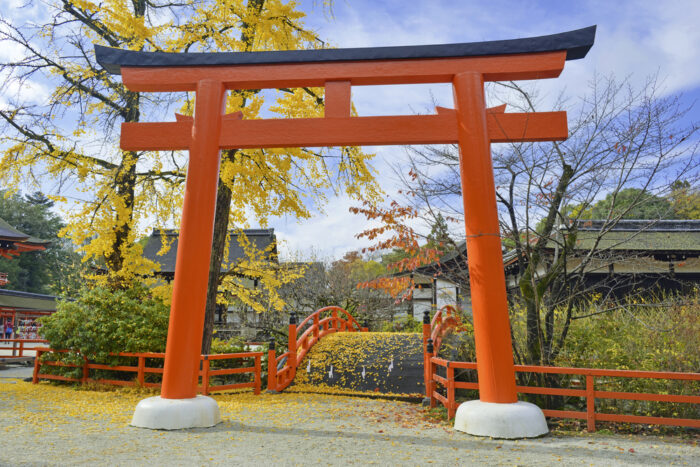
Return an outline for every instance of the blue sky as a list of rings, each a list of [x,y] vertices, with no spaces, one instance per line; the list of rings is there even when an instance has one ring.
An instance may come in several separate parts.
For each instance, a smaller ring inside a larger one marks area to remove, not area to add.
[[[551,34],[594,25],[598,26],[596,42],[586,59],[568,62],[560,78],[539,81],[537,85],[545,104],[562,93],[573,101],[580,96],[595,73],[629,78],[632,83],[640,83],[657,72],[663,81],[663,93],[683,93],[688,104],[700,99],[700,28],[696,25],[700,14],[700,0],[659,1],[560,1],[493,0],[489,1],[425,0],[399,1],[335,0],[331,15],[323,7],[323,0],[300,0],[301,9],[308,14],[306,22],[334,47],[362,47],[467,42],[516,38]],[[367,245],[354,237],[363,228],[364,220],[349,213],[348,208],[356,203],[344,197],[330,197],[325,209],[310,220],[276,219],[271,223],[283,243],[281,250],[291,256],[298,252],[307,257],[311,251],[324,258],[338,258],[348,251]],[[395,115],[429,111],[433,98],[441,105],[453,107],[450,85],[436,85],[375,87],[353,87],[353,100],[360,115]],[[377,153],[374,165],[379,180],[387,194],[394,195],[398,189],[390,166],[405,159],[405,149],[400,147],[366,148]],[[25,0],[0,0],[0,12],[20,22],[39,14],[40,2],[31,10],[16,10]],[[697,122],[700,115],[700,105],[696,105],[691,118]],[[13,52],[0,49],[0,59]]]
[[[307,24],[317,29],[320,35],[336,47],[364,47],[482,41],[546,35],[594,25],[598,26],[595,45],[585,59],[568,62],[560,78],[539,81],[537,85],[545,101],[554,99],[561,93],[573,100],[580,96],[595,73],[629,78],[632,83],[641,83],[649,76],[659,72],[665,94],[683,93],[687,104],[700,99],[700,28],[696,25],[700,14],[700,2],[696,1],[494,1],[403,0],[375,1],[360,0],[335,2],[332,17],[324,13],[320,0],[303,0],[300,4],[308,14]],[[279,238],[287,241],[287,248],[304,252],[315,250],[325,256],[340,257],[343,253],[367,245],[354,238],[364,220],[349,213],[352,201],[342,198],[331,198],[326,210],[313,219],[299,223],[291,219],[281,219],[273,223]],[[450,85],[408,86],[353,88],[353,100],[360,115],[393,115],[427,111],[434,97],[441,106],[453,107]],[[383,186],[390,196],[398,189],[389,165],[406,157],[402,147],[370,148],[379,154],[374,163]],[[700,105],[695,105],[691,118],[697,122],[700,115]],[[332,232],[332,235],[318,235],[322,232]]]

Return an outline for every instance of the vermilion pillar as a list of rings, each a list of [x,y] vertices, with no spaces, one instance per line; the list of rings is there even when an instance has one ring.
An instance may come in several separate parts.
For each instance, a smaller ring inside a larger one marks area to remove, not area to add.
[[[188,399],[196,396],[208,280],[215,214],[216,197],[219,173],[220,151],[219,143],[224,105],[225,89],[221,82],[206,79],[198,82],[196,89],[195,112],[189,151],[190,156],[186,182],[184,202],[178,246],[161,397],[168,399]]]
[[[511,337],[496,199],[482,75],[476,72],[466,72],[455,75],[453,82],[454,99],[456,108],[460,154],[460,172],[466,229],[468,264],[471,294],[480,400],[484,402],[505,403],[517,403]]]

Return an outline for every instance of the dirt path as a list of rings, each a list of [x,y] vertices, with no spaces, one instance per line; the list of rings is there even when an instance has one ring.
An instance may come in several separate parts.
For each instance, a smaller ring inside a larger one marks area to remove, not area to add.
[[[45,384],[35,385],[3,377],[0,381],[0,465],[206,465],[211,464],[234,465],[426,465],[700,465],[700,450],[695,442],[652,438],[615,436],[548,436],[537,440],[505,441],[471,437],[453,430],[449,425],[433,423],[425,419],[422,408],[411,403],[306,394],[261,395],[233,394],[216,396],[225,422],[213,428],[170,432],[139,429],[128,426],[134,405],[146,395],[133,391],[104,392],[73,389]]]

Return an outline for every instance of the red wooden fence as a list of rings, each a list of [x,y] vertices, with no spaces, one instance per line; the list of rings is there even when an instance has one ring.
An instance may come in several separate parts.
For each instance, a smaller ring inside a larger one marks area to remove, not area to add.
[[[157,358],[161,359],[165,358],[165,353],[130,353],[126,352],[111,354],[115,356],[137,358],[137,366],[122,365],[114,366],[92,363],[83,357],[83,364],[73,364],[55,361],[41,361],[41,354],[48,352],[69,353],[69,351],[57,351],[45,348],[37,349],[33,377],[33,382],[36,383],[41,379],[86,383],[91,382],[105,384],[125,386],[160,387],[161,383],[145,382],[145,374],[163,374],[163,368],[151,367],[146,367],[146,359]],[[205,395],[218,391],[251,387],[257,395],[261,390],[261,359],[264,352],[246,352],[240,353],[201,355],[201,369],[199,373],[202,382],[198,387],[199,392]],[[96,369],[129,372],[135,372],[135,379],[130,381],[107,379],[94,379],[90,377],[90,370],[98,370]],[[212,385],[209,380],[213,376],[218,376],[251,373],[255,376],[253,381],[241,383],[217,385]],[[221,369],[212,369],[209,363],[213,360],[233,360],[236,359],[254,359],[253,366],[248,367]],[[79,379],[65,376],[40,373],[43,366],[82,368],[82,375]]]
[[[620,414],[599,413],[595,411],[595,399],[613,399],[700,404],[700,396],[621,392],[595,390],[595,377],[618,378],[634,378],[700,381],[700,373],[686,373],[578,368],[515,365],[515,372],[522,372],[579,375],[585,377],[585,385],[583,389],[517,386],[518,393],[582,397],[586,399],[586,411],[553,410],[549,409],[543,410],[545,416],[555,418],[567,418],[586,419],[587,429],[592,432],[596,430],[595,421],[605,421],[650,424],[679,426],[700,428],[700,419],[689,419]],[[449,418],[453,418],[458,406],[455,397],[455,390],[460,388],[478,390],[478,383],[455,381],[455,369],[476,370],[476,362],[455,362],[436,357],[431,357],[428,372],[431,376],[427,392],[430,396],[431,407],[435,407],[437,401],[447,408]],[[435,373],[438,366],[445,368],[446,378]],[[446,395],[440,394],[437,390],[438,383],[446,389]]]
[[[26,355],[25,352],[32,352],[45,348],[45,345],[49,342],[43,339],[0,339],[0,349],[5,350],[12,350],[12,355],[0,355],[0,358],[17,358],[32,357],[35,355]],[[28,345],[25,344],[43,344],[44,346]],[[5,347],[8,342],[12,346]]]

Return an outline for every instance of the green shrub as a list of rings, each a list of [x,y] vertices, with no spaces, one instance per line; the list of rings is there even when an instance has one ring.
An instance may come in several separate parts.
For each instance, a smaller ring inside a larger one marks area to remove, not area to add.
[[[148,289],[142,286],[136,286],[126,290],[112,290],[101,287],[84,288],[75,301],[63,301],[58,303],[57,310],[52,316],[42,318],[43,326],[40,334],[49,341],[49,345],[52,349],[77,351],[93,363],[113,365],[136,365],[136,358],[110,356],[110,353],[127,352],[164,352],[168,327],[169,307],[151,296]],[[134,373],[112,372],[105,369],[91,372],[91,377],[114,379],[133,379]],[[41,372],[61,374],[78,378],[82,373],[79,368],[68,369],[56,367],[43,367]],[[77,357],[74,352],[65,354],[46,354],[44,360],[58,360],[73,363],[81,363],[82,357]],[[147,366],[162,366],[162,359],[149,359]]]
[[[556,366],[679,372],[697,372],[700,367],[700,301],[697,296],[684,299],[674,306],[660,306],[654,303],[633,303],[619,309],[573,321],[566,344],[556,362]],[[596,378],[596,390],[664,394],[697,395],[700,390],[700,383],[695,381],[625,378]],[[697,418],[700,413],[698,407],[690,404],[598,399],[597,404],[599,410],[610,413],[624,413],[681,418]]]
[[[211,348],[211,354],[221,354],[238,353],[256,351],[264,351],[263,355],[261,359],[261,386],[265,387],[267,379],[267,347],[260,349],[251,349],[251,347],[245,344],[244,340],[239,338],[233,338],[228,340],[224,340],[213,338]],[[236,358],[238,359],[212,360],[210,363],[211,370],[250,367],[254,367],[255,362],[254,358]],[[242,373],[244,374],[222,375],[217,375],[210,378],[210,385],[223,385],[250,382],[254,381],[254,373]]]
[[[42,335],[53,349],[67,349],[79,351],[89,359],[103,359],[113,352],[164,352],[168,327],[169,307],[150,296],[148,289],[142,286],[136,286],[130,289],[113,291],[102,287],[87,288],[83,289],[76,300],[59,302],[56,313],[43,319]]]
[[[402,319],[383,323],[381,328],[381,332],[399,332],[403,333],[410,332],[422,333],[422,321],[417,320],[410,316],[407,316]]]

